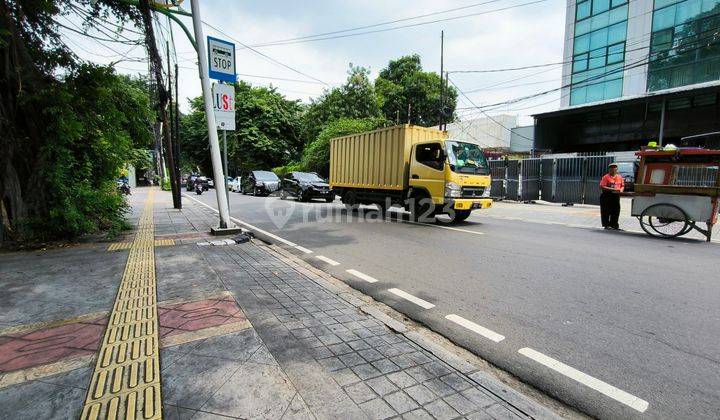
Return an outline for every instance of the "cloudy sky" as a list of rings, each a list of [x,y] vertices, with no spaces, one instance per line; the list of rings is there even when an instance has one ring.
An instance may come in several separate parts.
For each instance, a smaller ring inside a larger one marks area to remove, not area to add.
[[[305,101],[322,93],[323,89],[340,84],[344,81],[349,63],[369,67],[373,78],[392,59],[409,54],[419,53],[425,70],[440,71],[440,31],[445,31],[445,69],[449,71],[500,69],[561,62],[566,1],[560,0],[519,0],[451,1],[435,0],[393,1],[389,0],[341,1],[232,1],[204,0],[200,2],[205,34],[235,41],[237,49],[237,71],[242,79],[256,85],[272,85],[289,98]],[[555,88],[560,85],[561,65],[519,71],[451,74],[451,79],[478,105],[496,103]],[[107,63],[122,59],[115,67],[122,73],[148,72],[142,46],[134,48],[121,44],[98,41],[65,30],[68,45],[82,58],[99,63]],[[180,71],[179,86],[182,109],[187,109],[187,98],[201,95],[200,84],[196,68],[197,57],[182,31],[176,25],[173,29]],[[560,92],[556,92],[536,99],[492,110],[493,114],[507,113],[525,115],[558,108]],[[306,38],[300,42],[266,46],[260,44],[378,24],[403,19],[403,21],[354,31],[337,33],[341,38],[309,41],[315,38]],[[305,74],[300,74],[241,46],[240,42],[253,46],[258,51]],[[169,36],[167,19],[159,17],[162,40]],[[469,109],[459,112],[462,118],[471,118],[479,112]],[[471,104],[463,98],[458,106],[470,108]],[[384,31],[351,36],[347,35],[378,30]],[[193,27],[189,18],[183,18],[191,31]],[[426,25],[420,23],[447,19]],[[127,38],[138,37],[129,31]],[[189,10],[189,0],[182,5]],[[386,30],[408,25],[416,26]]]

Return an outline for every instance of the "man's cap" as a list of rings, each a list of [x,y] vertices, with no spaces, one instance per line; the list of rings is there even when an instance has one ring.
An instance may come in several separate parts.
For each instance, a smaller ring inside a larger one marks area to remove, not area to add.
[[[618,164],[614,162],[612,164],[611,162],[608,166],[608,168],[611,167],[618,167]]]

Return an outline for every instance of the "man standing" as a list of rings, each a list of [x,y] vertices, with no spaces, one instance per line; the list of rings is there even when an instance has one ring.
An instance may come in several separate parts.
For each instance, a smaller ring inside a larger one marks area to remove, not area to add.
[[[612,229],[619,230],[620,198],[618,193],[624,191],[624,180],[622,176],[617,173],[617,164],[611,163],[608,169],[608,173],[603,176],[600,182],[601,193],[600,200],[602,226],[606,229]]]

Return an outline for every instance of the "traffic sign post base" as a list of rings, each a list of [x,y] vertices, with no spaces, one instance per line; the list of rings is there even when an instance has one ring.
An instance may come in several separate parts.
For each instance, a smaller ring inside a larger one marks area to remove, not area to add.
[[[241,228],[236,226],[232,227],[225,228],[221,228],[218,226],[211,228],[211,234],[215,236],[221,236],[234,235],[242,233],[243,231]]]

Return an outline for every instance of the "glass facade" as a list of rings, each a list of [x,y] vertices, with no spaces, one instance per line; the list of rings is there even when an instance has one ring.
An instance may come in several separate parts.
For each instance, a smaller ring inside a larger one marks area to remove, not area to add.
[[[628,5],[628,0],[585,0],[577,2],[574,30],[573,55],[570,101],[570,105],[574,105],[620,97],[622,93],[627,29]]]
[[[647,91],[654,91],[716,80],[720,80],[720,0],[655,0],[654,7],[649,61]]]

